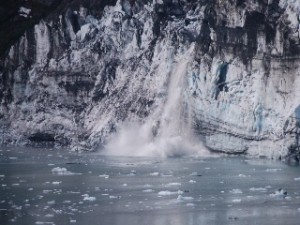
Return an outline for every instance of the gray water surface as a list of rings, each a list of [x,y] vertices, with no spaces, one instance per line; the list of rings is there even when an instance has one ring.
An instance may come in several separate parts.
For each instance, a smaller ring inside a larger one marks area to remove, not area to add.
[[[300,168],[286,165],[280,162],[261,159],[251,159],[239,157],[155,159],[157,158],[106,157],[95,153],[86,153],[78,154],[64,151],[41,149],[1,149],[0,154],[0,225],[13,224],[27,225],[42,224],[121,225],[162,225],[225,224],[262,225],[300,224]],[[283,188],[287,191],[287,195],[282,195],[276,190]]]

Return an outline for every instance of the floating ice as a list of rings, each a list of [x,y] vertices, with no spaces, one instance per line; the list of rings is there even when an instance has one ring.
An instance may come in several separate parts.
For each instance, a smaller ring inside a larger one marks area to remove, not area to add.
[[[239,189],[232,189],[230,192],[230,193],[235,194],[242,194],[243,192]]]
[[[194,180],[190,180],[189,183],[196,183],[196,181]]]
[[[109,175],[105,174],[101,174],[103,175],[99,175],[99,177],[107,179],[109,178]]]
[[[274,169],[266,169],[266,172],[277,172],[283,170],[281,169],[276,168]]]
[[[120,199],[122,197],[120,196],[115,196],[111,195],[110,197],[109,195],[109,199]]]
[[[241,201],[241,199],[233,199],[232,202],[235,203],[240,203]]]
[[[85,194],[81,196],[85,197],[83,199],[83,201],[90,201],[91,202],[96,200],[96,198],[88,195],[89,194]]]
[[[154,190],[152,189],[146,189],[141,192],[148,193],[154,192]]]
[[[182,201],[191,201],[195,199],[192,197],[183,197],[182,195],[178,195],[177,200]]]
[[[281,188],[279,188],[279,189],[275,191],[275,192],[270,194],[271,197],[273,197],[286,198],[287,196],[287,191]]]
[[[239,174],[238,177],[243,177],[243,178],[247,177],[247,175],[241,174]]]
[[[186,206],[189,207],[194,207],[196,205],[193,203],[187,203]]]
[[[47,224],[54,225],[54,222],[48,222],[36,221],[35,224],[38,225],[42,225]]]
[[[32,10],[24,7],[20,7],[18,13],[19,11],[19,15],[24,17],[27,18],[31,11]]]
[[[164,186],[168,187],[177,186],[181,186],[181,183],[169,183]]]
[[[47,218],[51,218],[55,216],[52,214],[46,214],[45,217]]]
[[[4,175],[0,175],[0,178],[4,178],[6,176]]]
[[[55,181],[51,183],[54,185],[58,185],[63,182],[60,181]]]
[[[166,190],[167,191],[162,191],[158,192],[158,195],[161,196],[168,196],[177,194],[181,195],[179,194],[183,194],[183,192],[179,190],[174,192],[173,192]]]
[[[82,173],[74,173],[69,171],[65,168],[56,167],[52,169],[51,172],[56,175],[64,176],[75,175],[82,175]]]
[[[300,181],[300,177],[296,178],[293,179],[296,181]]]
[[[255,188],[253,187],[248,189],[251,191],[258,191],[263,192],[267,191],[267,189],[262,187]]]
[[[157,172],[153,172],[153,173],[148,174],[151,176],[157,176],[161,173]]]

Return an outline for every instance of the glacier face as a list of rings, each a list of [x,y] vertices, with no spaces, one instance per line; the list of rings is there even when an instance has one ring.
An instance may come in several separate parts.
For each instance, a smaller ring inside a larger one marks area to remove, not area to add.
[[[299,35],[300,5],[297,0],[232,0],[228,1],[216,0],[191,1],[169,0],[124,0],[112,1],[104,7],[94,8],[91,0],[75,1],[52,13],[26,32],[7,52],[0,63],[1,137],[2,144],[68,146],[75,148],[98,149],[104,146],[113,134],[123,129],[129,122],[135,124],[132,129],[146,133],[146,137],[137,135],[135,139],[145,139],[145,143],[160,142],[165,139],[174,139],[173,145],[180,145],[182,139],[197,139],[207,148],[213,151],[276,158],[288,157],[289,159],[299,161],[300,95],[298,88],[300,84],[300,42]],[[128,138],[120,133],[119,137]],[[170,154],[182,154],[175,151]]]

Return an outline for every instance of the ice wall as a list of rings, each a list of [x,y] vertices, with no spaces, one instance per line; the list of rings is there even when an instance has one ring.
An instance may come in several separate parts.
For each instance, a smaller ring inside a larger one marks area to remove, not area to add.
[[[116,134],[125,139],[130,139],[122,130],[126,127],[137,131],[137,124],[147,136],[138,135],[139,140],[163,137],[178,137],[185,139],[192,136],[212,151],[278,158],[288,157],[298,162],[299,154],[299,90],[299,15],[300,9],[298,1],[275,0],[271,1],[261,0],[255,1],[245,0],[223,1],[219,0],[201,1],[174,1],[170,0],[152,1],[134,1],[120,0],[99,10],[89,6],[85,6],[77,2],[66,6],[64,10],[54,13],[26,32],[11,48],[5,59],[1,61],[1,123],[3,144],[71,146],[75,149],[100,149]]]

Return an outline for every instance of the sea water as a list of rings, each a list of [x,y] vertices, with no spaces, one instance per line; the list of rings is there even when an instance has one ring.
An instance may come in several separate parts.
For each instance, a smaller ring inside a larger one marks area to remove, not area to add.
[[[264,159],[254,159],[243,157],[231,157],[227,156],[217,157],[154,158],[146,157],[114,157],[104,156],[97,153],[78,153],[47,149],[13,149],[1,148],[0,153],[0,225],[15,224],[26,225],[41,224],[122,225],[154,225],[230,224],[241,224],[246,225],[261,224],[299,224],[300,212],[300,168],[287,165],[281,162]]]

